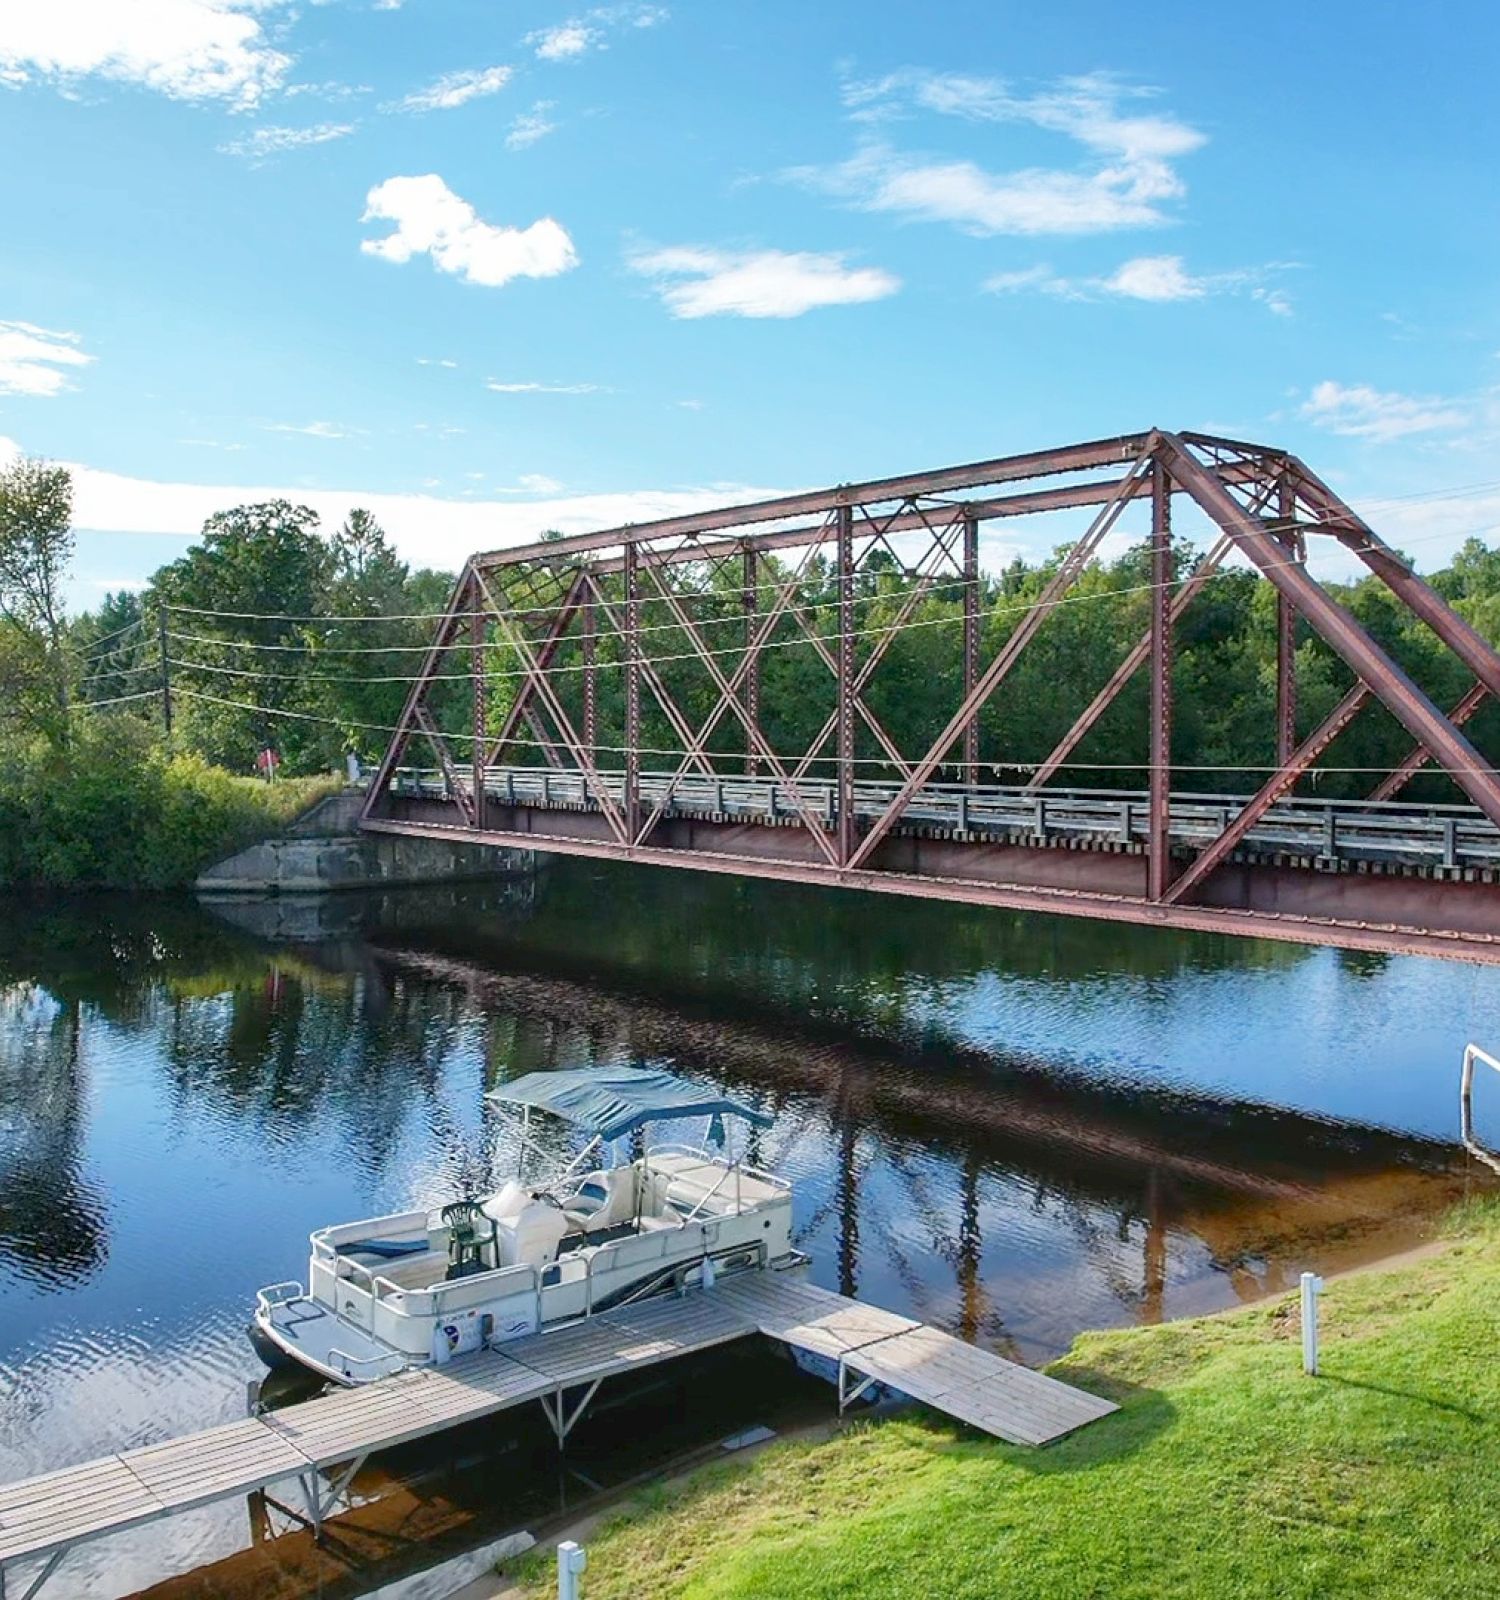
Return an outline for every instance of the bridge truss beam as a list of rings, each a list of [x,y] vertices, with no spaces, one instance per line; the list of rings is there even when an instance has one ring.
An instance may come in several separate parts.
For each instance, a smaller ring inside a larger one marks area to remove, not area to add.
[[[1485,697],[1500,697],[1500,655],[1298,458],[1266,445],[1155,429],[1075,446],[750,503],[477,555],[466,566],[367,798],[362,824],[372,830],[452,833],[562,851],[1011,905],[1341,943],[1408,949],[1433,945],[1500,960],[1500,885],[1491,929],[1467,907],[1458,930],[1385,920],[1390,894],[1350,878],[1329,918],[1254,904],[1224,903],[1245,836],[1315,765],[1367,704],[1385,709],[1416,742],[1371,798],[1387,800],[1432,760],[1490,824],[1500,827],[1500,781],[1463,729]],[[1005,882],[1004,852],[975,837],[973,878],[950,850],[939,873],[912,846],[911,804],[946,770],[974,787],[983,762],[1028,772],[1041,815],[1049,785],[1142,667],[1147,669],[1148,826],[1137,883],[1095,894],[1025,881]],[[1173,638],[1203,588],[1236,556],[1276,589],[1276,687],[1267,740],[1275,765],[1254,798],[1226,801],[1221,832],[1195,849],[1171,835]],[[1077,582],[1136,502],[1150,506],[1148,624],[1140,639],[1049,755],[1007,747],[1003,687],[1061,607],[1078,602]],[[1307,567],[1308,545],[1321,538],[1348,550],[1462,662],[1475,687],[1446,715]],[[921,750],[903,749],[881,717],[874,689],[893,651],[948,620],[939,652],[952,658],[953,706]],[[981,530],[1008,517],[1092,513],[1030,604],[1008,607],[980,571]],[[730,826],[670,832],[678,788],[691,779],[764,778],[787,807],[767,840]],[[583,777],[587,819],[501,803],[486,774],[518,759]],[[1297,630],[1317,634],[1348,671],[1349,693],[1320,727],[1297,739]],[[403,799],[400,773],[415,738],[436,754],[450,816]],[[1178,508],[1203,513],[1218,543],[1179,580]],[[798,704],[768,702],[767,662],[793,650],[797,671],[777,674]],[[982,658],[987,604],[1017,614],[987,662]],[[874,815],[859,784],[872,778],[897,780]],[[787,729],[817,707],[812,743],[793,749]],[[672,776],[643,795],[642,773],[664,763]],[[446,669],[467,654],[468,697],[448,686],[466,675]],[[659,742],[646,747],[645,696]],[[468,739],[467,764],[451,747]]]

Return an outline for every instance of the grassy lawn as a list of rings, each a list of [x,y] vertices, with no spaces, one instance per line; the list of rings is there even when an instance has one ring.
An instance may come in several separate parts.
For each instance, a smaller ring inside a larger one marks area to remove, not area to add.
[[[855,1426],[824,1442],[780,1444],[748,1462],[721,1464],[641,1497],[589,1542],[586,1600],[762,1600],[878,1597],[1157,1600],[1161,1597],[1500,1597],[1500,1211],[1491,1204],[1454,1219],[1452,1248],[1423,1261],[1330,1284],[1322,1300],[1322,1377],[1302,1375],[1297,1296],[1253,1309],[1147,1329],[1088,1335],[1050,1372],[1121,1401],[1122,1412],[1040,1452],[1000,1445],[921,1413]],[[536,1556],[521,1573],[531,1595],[554,1594],[551,1560]]]

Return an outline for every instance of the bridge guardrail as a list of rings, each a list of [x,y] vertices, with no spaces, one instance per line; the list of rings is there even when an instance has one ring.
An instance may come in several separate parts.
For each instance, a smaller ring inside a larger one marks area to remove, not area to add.
[[[1294,795],[1275,804],[1247,835],[1242,849],[1326,861],[1365,860],[1455,871],[1470,868],[1500,870],[1500,833],[1476,808],[1459,805],[1405,805],[1396,802],[1324,801]],[[980,841],[988,834],[1020,835],[1037,840],[1084,839],[1099,844],[1144,845],[1149,827],[1146,791],[972,786],[934,782],[917,792],[900,825],[938,827]],[[677,780],[666,814],[793,819],[799,816],[788,786],[769,778],[727,775],[710,779],[699,775]],[[529,767],[497,767],[486,770],[486,793],[492,802],[515,806],[597,809],[588,781],[581,773]],[[1170,801],[1170,835],[1175,845],[1207,846],[1237,814],[1245,800],[1232,796],[1174,793]],[[832,829],[837,821],[837,788],[828,780],[808,779],[796,783],[797,796]],[[873,820],[887,807],[900,785],[870,781],[855,783],[854,800],[859,816]],[[398,792],[446,797],[449,788],[441,771],[401,768],[396,775]],[[641,800],[654,806],[672,784],[672,774],[650,772],[640,775]],[[600,775],[612,799],[623,797],[623,774],[613,770]]]

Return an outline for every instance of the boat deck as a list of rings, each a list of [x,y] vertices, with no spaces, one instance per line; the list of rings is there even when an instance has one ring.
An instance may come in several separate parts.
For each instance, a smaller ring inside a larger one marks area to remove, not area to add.
[[[284,1480],[300,1478],[315,1530],[368,1455],[537,1399],[563,1442],[605,1379],[754,1335],[764,1335],[837,1364],[841,1408],[871,1382],[885,1384],[1000,1439],[1027,1445],[1045,1444],[1116,1409],[1112,1403],[971,1346],[923,1324],[777,1274],[757,1273],[722,1280],[712,1287],[604,1312],[575,1324],[454,1359],[445,1366],[412,1370],[273,1412],[0,1487],[0,1600],[30,1600],[73,1546]],[[43,1562],[23,1587],[5,1587],[18,1562]]]

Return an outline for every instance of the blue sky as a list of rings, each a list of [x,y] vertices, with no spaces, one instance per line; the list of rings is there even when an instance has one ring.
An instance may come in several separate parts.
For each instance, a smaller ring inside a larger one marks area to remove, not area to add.
[[[77,467],[80,605],[176,555],[210,509],[274,491],[296,495],[335,522],[352,503],[371,504],[411,558],[445,565],[552,525],[574,530],[752,491],[799,488],[1062,443],[1151,424],[1212,429],[1288,445],[1376,513],[1390,535],[1430,566],[1466,534],[1499,528],[1500,264],[1493,73],[1500,14],[1476,3],[1445,6],[1440,28],[1391,3],[1267,4],[1231,29],[1192,5],[909,4],[890,0],[678,0],[579,7],[513,0],[0,0],[0,443]],[[1008,527],[989,553],[1046,549],[1065,529]]]

